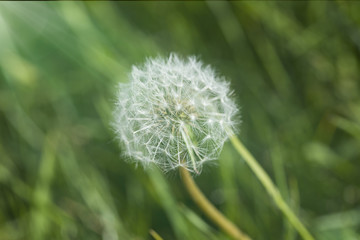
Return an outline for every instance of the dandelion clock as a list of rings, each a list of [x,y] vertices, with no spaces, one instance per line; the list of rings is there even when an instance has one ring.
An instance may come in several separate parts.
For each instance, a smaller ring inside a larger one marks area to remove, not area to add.
[[[257,177],[280,210],[302,237],[306,240],[315,239],[283,199],[278,189],[261,166],[236,136],[234,130],[238,124],[239,114],[238,108],[232,99],[229,84],[222,77],[218,76],[210,66],[206,66],[194,57],[183,59],[174,54],[170,54],[169,58],[150,58],[143,65],[132,68],[128,83],[120,84],[114,114],[114,128],[127,156],[133,161],[146,167],[153,164],[165,171],[175,170],[179,168],[183,182],[192,198],[207,216],[225,232],[234,239],[245,240],[251,240],[249,236],[241,231],[238,227],[215,208],[199,189],[189,173],[199,174],[205,163],[217,159],[225,141],[229,139],[234,147]]]
[[[228,138],[227,129],[235,126],[235,117],[238,112],[238,108],[230,96],[229,84],[221,77],[217,76],[211,66],[205,66],[193,56],[183,60],[175,54],[171,54],[169,58],[165,59],[159,57],[147,60],[143,66],[133,67],[130,76],[130,81],[125,84],[120,84],[119,89],[115,114],[115,127],[117,135],[126,153],[132,160],[145,166],[154,163],[166,172],[181,166],[194,173],[200,173],[204,163],[217,159],[224,143]]]

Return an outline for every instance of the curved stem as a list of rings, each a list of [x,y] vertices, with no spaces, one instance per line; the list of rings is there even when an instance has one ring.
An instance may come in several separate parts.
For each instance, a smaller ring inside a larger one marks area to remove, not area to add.
[[[255,174],[265,188],[268,193],[273,199],[279,208],[288,219],[289,221],[299,233],[303,239],[308,240],[314,240],[314,238],[297,217],[286,203],[282,197],[280,193],[270,178],[267,174],[252,155],[246,148],[233,132],[229,128],[228,131],[230,140],[237,151],[243,158]]]
[[[235,239],[240,240],[252,240],[244,233],[234,224],[224,216],[221,212],[217,210],[203,194],[197,186],[189,172],[186,168],[182,167],[180,169],[181,176],[185,186],[186,186],[187,190],[192,198],[195,202],[210,219],[222,229],[222,230]]]
[[[163,239],[155,230],[151,229],[150,228],[149,232],[152,237],[156,240],[163,240]]]

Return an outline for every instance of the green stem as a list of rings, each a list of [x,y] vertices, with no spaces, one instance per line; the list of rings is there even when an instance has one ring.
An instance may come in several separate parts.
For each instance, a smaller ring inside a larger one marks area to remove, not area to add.
[[[163,240],[163,239],[155,230],[151,229],[150,228],[149,232],[152,237],[156,240]]]
[[[314,238],[297,217],[286,203],[282,197],[279,191],[270,178],[252,155],[246,148],[233,132],[230,128],[227,129],[229,136],[230,140],[237,151],[243,158],[252,170],[263,185],[268,193],[273,199],[279,208],[288,219],[289,221],[299,233],[303,239],[308,240],[314,240]]]
[[[197,174],[199,173],[196,167],[196,162],[195,157],[193,151],[193,150],[190,143],[192,141],[189,138],[189,134],[186,129],[186,125],[184,128],[180,130],[183,138],[185,142],[186,146],[193,164],[194,170]]]
[[[194,201],[209,218],[225,232],[234,239],[239,240],[251,240],[251,238],[244,233],[233,223],[223,215],[220,211],[215,208],[212,204],[204,195],[198,187],[191,176],[189,172],[185,167],[181,167],[180,172],[182,180],[187,190]]]

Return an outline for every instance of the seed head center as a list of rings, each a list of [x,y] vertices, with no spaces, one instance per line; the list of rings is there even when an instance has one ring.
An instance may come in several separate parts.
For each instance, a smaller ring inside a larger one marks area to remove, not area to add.
[[[172,97],[173,98],[164,98],[168,101],[164,104],[158,105],[163,107],[156,109],[155,114],[157,116],[158,116],[157,120],[167,122],[167,123],[172,125],[176,125],[180,123],[189,123],[196,120],[196,119],[198,115],[192,101],[185,100]]]

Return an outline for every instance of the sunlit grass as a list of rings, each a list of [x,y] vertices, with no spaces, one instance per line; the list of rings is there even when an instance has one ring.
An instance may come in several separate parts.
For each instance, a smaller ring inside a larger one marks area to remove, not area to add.
[[[242,2],[171,2],[23,2],[0,2],[0,239],[152,239],[148,231],[152,229],[165,239],[226,239],[225,235],[203,216],[187,195],[176,172],[165,175],[156,169],[147,171],[124,162],[110,125],[117,83],[121,81],[126,82],[131,65],[143,62],[146,57],[177,52],[184,55],[200,55],[203,61],[213,65],[230,80],[242,110],[241,138],[269,174],[288,203],[317,239],[359,239],[360,165],[359,129],[360,124],[359,49],[359,17],[360,5],[354,2],[341,4],[334,2],[264,2],[260,3]],[[195,179],[206,195],[223,213],[254,239],[300,239],[275,206],[253,174],[231,146],[226,144],[216,166],[205,167],[203,174]]]

